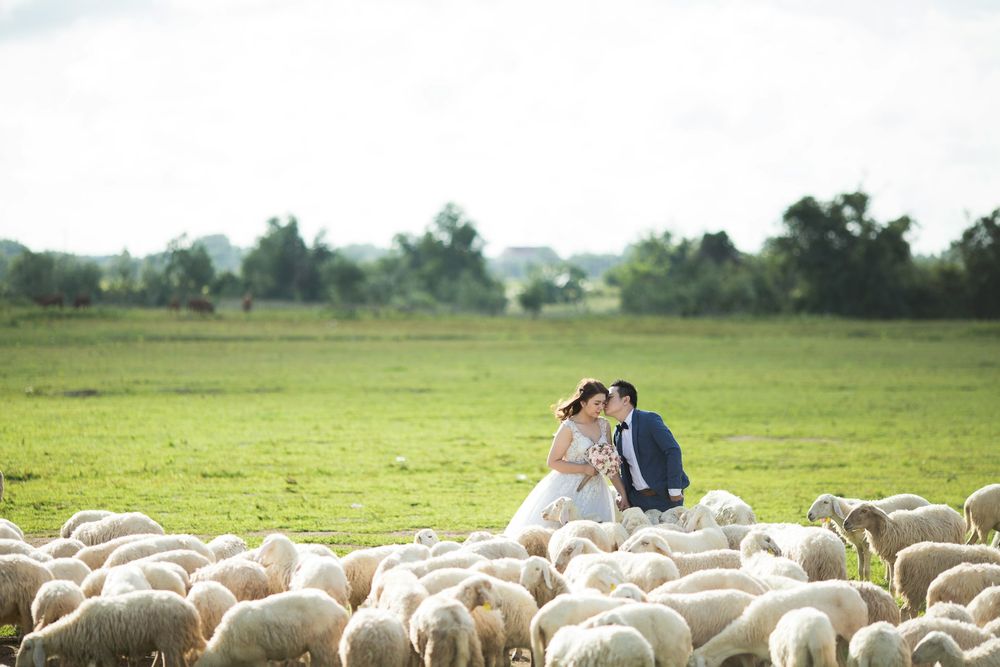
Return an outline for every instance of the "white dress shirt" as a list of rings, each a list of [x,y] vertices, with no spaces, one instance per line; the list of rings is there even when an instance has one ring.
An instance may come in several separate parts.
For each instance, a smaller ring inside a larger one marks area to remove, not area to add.
[[[621,431],[621,446],[623,455],[630,469],[633,486],[637,490],[641,490],[649,488],[649,486],[642,476],[638,465],[631,434],[632,432],[632,418],[635,410],[630,410],[624,421],[628,428]],[[681,489],[668,489],[668,494],[675,497],[682,495]]]

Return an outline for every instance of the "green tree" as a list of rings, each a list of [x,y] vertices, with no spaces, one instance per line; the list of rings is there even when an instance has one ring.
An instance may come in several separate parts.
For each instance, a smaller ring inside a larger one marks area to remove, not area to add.
[[[185,235],[171,241],[168,246],[166,266],[164,270],[164,277],[173,295],[185,300],[193,296],[207,294],[214,277],[214,270],[211,259],[205,247],[199,243],[189,244]]]
[[[971,313],[976,317],[994,319],[1000,317],[1000,207],[988,215],[982,217],[963,232],[962,236],[953,246],[961,259],[964,269]]]
[[[267,220],[267,232],[259,239],[257,245],[243,258],[242,271],[244,280],[254,294],[264,298],[299,300],[311,295],[313,273],[309,249],[299,234],[297,218],[290,215],[284,225],[277,217]]]
[[[55,293],[57,289],[55,273],[55,259],[50,253],[36,253],[26,250],[11,261],[7,279],[12,295],[22,297],[31,298]]]

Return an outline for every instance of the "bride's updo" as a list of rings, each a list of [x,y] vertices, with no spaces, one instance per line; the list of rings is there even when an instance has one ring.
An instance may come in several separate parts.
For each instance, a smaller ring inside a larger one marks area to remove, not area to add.
[[[592,378],[584,378],[579,383],[574,396],[559,403],[554,406],[554,413],[557,419],[561,421],[573,416],[580,412],[584,404],[597,394],[602,394],[607,398],[609,395],[609,390],[599,381]]]

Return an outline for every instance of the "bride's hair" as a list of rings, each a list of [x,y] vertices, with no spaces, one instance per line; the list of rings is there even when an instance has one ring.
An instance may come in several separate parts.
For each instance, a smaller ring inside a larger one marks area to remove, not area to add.
[[[609,394],[608,389],[598,380],[591,378],[585,378],[580,381],[577,387],[575,395],[553,406],[556,418],[561,421],[573,416],[580,412],[584,404],[597,394],[602,394],[607,398]]]

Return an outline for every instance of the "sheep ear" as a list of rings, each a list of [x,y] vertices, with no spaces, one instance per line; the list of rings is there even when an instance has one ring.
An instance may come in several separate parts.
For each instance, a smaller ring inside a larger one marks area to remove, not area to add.
[[[844,506],[846,503],[838,499],[834,499],[832,504],[833,510],[837,517],[843,520],[846,518],[846,514]]]
[[[553,585],[551,571],[549,567],[545,565],[542,570],[543,577],[545,584],[550,590],[553,589]]]
[[[44,642],[36,641],[33,648],[33,661],[34,667],[45,667],[46,659],[44,644]]]

